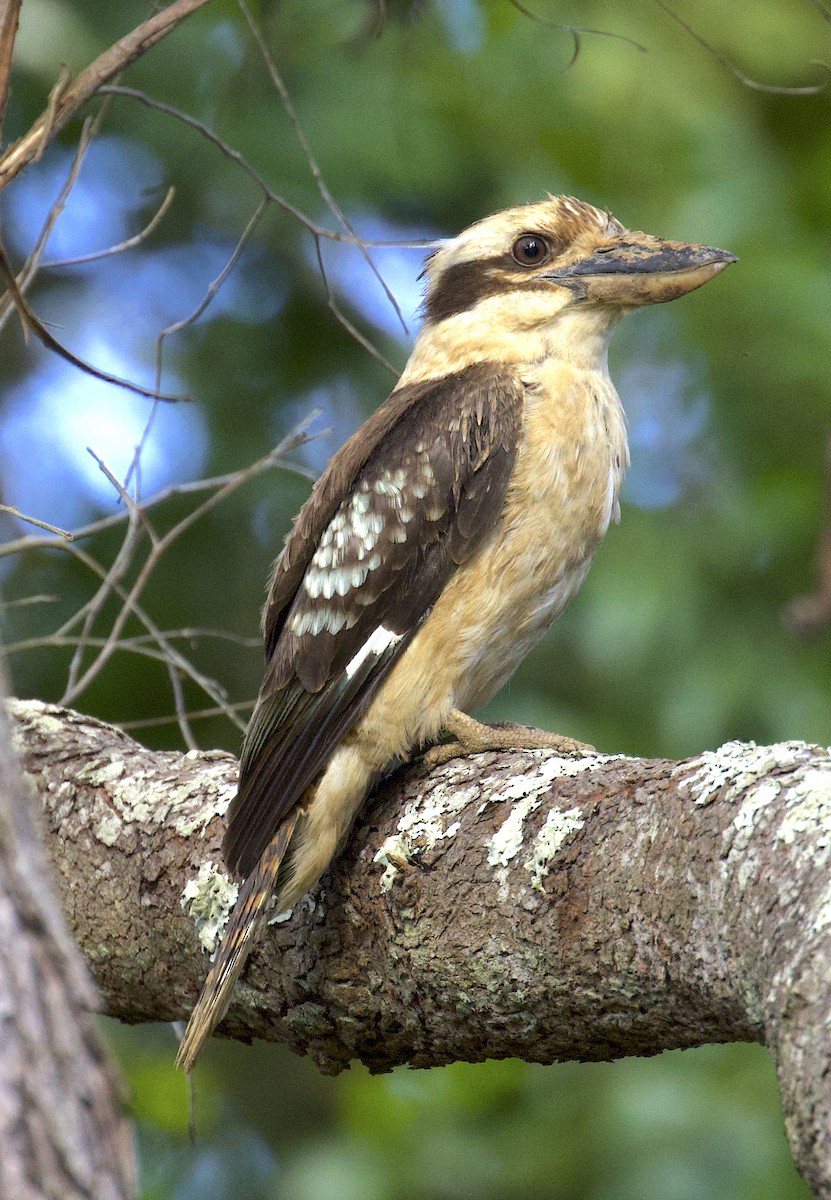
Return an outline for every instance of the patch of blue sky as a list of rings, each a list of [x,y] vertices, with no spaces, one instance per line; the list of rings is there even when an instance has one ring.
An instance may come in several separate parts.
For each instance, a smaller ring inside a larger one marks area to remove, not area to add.
[[[95,301],[102,292],[111,311],[122,308],[155,335],[166,323],[189,316],[232,254],[235,239],[198,225],[190,242],[158,246],[148,242],[126,252],[82,266],[64,268],[60,277],[83,285]],[[101,137],[90,146],[77,181],[48,241],[46,259],[61,259],[103,250],[136,233],[163,197],[166,185],[160,160],[142,144],[123,137]],[[222,316],[253,323],[273,320],[286,301],[288,287],[279,272],[276,259],[264,248],[251,241],[201,319],[206,321]],[[21,258],[31,250],[50,207],[70,169],[72,154],[59,146],[39,164],[35,164],[4,197],[4,217],[9,241]]]
[[[330,379],[327,384],[311,389],[280,404],[272,432],[273,444],[278,444],[292,426],[317,409],[318,414],[307,430],[313,439],[292,453],[290,458],[312,472],[315,477],[320,475],[333,455],[359,426],[367,411],[367,404],[361,404],[353,382],[348,376],[337,376]],[[277,544],[279,536],[275,531],[273,499],[267,498],[260,503],[253,512],[251,525],[253,535],[263,547],[272,547]],[[384,397],[380,395],[371,399],[369,407],[377,407]]]
[[[443,24],[450,44],[457,52],[470,56],[474,55],[483,47],[486,31],[486,21],[484,11],[478,0],[445,0],[436,7],[436,12]]]
[[[234,242],[207,229],[195,230],[195,241],[174,243],[157,249],[138,249],[71,270],[83,276],[85,288],[83,321],[86,325],[99,307],[118,314],[118,323],[132,341],[152,344],[159,332],[169,324],[190,316],[201,302],[213,280],[217,278],[233,252]],[[288,287],[273,255],[260,246],[249,244],[195,325],[177,336],[186,338],[192,330],[224,316],[249,325],[273,320],[287,301]]]
[[[630,364],[619,373],[618,386],[627,412],[632,465],[623,492],[624,501],[646,509],[667,507],[678,503],[711,472],[714,452],[711,439],[707,436],[710,419],[710,398],[700,384],[693,368],[681,361],[657,363],[642,360]]]
[[[279,428],[275,427],[274,436],[275,443],[285,434],[286,428],[301,420],[312,410],[319,410],[320,414],[308,431],[313,435],[319,431],[327,431],[325,436],[318,436],[299,449],[296,457],[317,474],[321,472],[332,455],[358,427],[369,409],[377,408],[385,396],[369,398],[369,404],[361,404],[352,380],[345,376],[335,376],[323,385],[303,393],[279,408]],[[390,391],[395,382],[390,377]]]
[[[409,332],[405,333],[394,309],[378,280],[357,248],[350,244],[324,241],[322,251],[326,272],[334,291],[381,333],[408,344],[420,325],[419,310],[422,298],[422,285],[418,278],[427,249],[423,246],[411,247],[396,246],[367,247],[369,255],[398,302]],[[374,212],[363,212],[349,215],[353,226],[363,238],[381,241],[414,241],[435,240],[445,235],[430,227],[395,223]],[[313,270],[319,269],[313,247],[307,258]]]
[[[204,40],[204,55],[200,58],[199,71],[195,73],[193,81],[194,92],[198,100],[198,116],[209,124],[215,125],[223,105],[229,78],[242,67],[249,44],[240,25],[229,18],[223,18],[216,22]]]
[[[90,444],[119,479],[123,477],[150,412],[150,402],[88,376],[34,346],[35,363],[23,381],[7,389],[0,415],[0,467],[5,499],[31,514],[68,527],[117,502],[113,490],[86,451]],[[191,315],[233,252],[234,240],[202,227],[192,241],[152,247],[149,243],[93,263],[42,274],[41,280],[55,282],[36,294],[35,308],[69,349],[102,369],[150,386],[155,338],[165,326]],[[147,216],[149,192],[155,205],[163,195],[162,168],[152,152],[126,138],[102,138],[93,143],[47,248],[47,257],[62,258],[99,250],[135,234]],[[209,449],[206,429],[195,396],[193,405],[161,406],[143,457],[144,495],[178,479],[194,477],[204,469]],[[286,301],[288,287],[268,251],[250,243],[198,322],[202,325],[221,316],[253,324],[273,319]],[[10,244],[21,258],[29,252],[69,168],[71,155],[59,148],[25,174],[4,205],[5,227]],[[162,385],[167,392],[187,392],[186,384],[166,369]],[[177,337],[193,339],[193,327]],[[167,343],[169,351],[177,349],[175,337]],[[17,335],[11,323],[3,336]]]
[[[140,143],[122,136],[110,135],[98,138],[89,147],[78,178],[64,209],[53,230],[47,246],[47,258],[61,258],[90,253],[121,241],[138,230],[134,215],[148,208],[148,196],[158,194],[159,203],[163,195],[163,167],[158,157]],[[41,162],[30,167],[4,195],[3,207],[8,240],[16,252],[25,256],[33,245],[61,186],[69,173],[74,154],[64,146],[53,146]]]
[[[151,413],[151,402],[89,376],[43,351],[41,363],[24,382],[9,390],[0,421],[0,446],[4,499],[30,515],[70,528],[117,506],[119,499],[114,489],[86,448],[93,450],[117,479],[124,480]],[[198,474],[206,464],[209,446],[207,431],[201,415],[192,404],[160,404],[141,456],[141,492],[146,498],[168,484]],[[81,351],[100,368],[122,375],[136,375],[136,363],[130,356],[122,356],[104,339],[92,339]],[[182,380],[174,379],[172,385],[181,389]]]

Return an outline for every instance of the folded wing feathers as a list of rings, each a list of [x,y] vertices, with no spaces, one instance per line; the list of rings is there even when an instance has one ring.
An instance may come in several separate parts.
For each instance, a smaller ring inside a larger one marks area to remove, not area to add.
[[[375,691],[425,619],[451,574],[481,545],[498,520],[521,432],[523,389],[519,380],[490,363],[438,381],[414,386],[405,404],[397,392],[335,457],[301,513],[277,565],[264,621],[270,657],[263,685],[244,743],[239,793],[231,805],[225,851],[229,865],[244,875],[253,868],[281,821],[318,774],[338,742],[363,714]]]

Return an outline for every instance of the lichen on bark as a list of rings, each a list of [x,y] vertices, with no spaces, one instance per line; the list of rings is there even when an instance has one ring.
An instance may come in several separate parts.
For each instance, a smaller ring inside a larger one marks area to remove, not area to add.
[[[529,750],[454,760],[431,773],[417,765],[390,778],[369,803],[344,852],[306,903],[265,933],[231,1005],[223,1033],[280,1039],[332,1072],[358,1057],[374,1070],[512,1055],[543,1063],[570,1058],[602,1059],[725,1040],[765,1041],[776,1058],[791,1143],[800,1169],[819,1196],[831,1196],[831,1087],[826,1069],[831,1053],[831,892],[826,877],[831,844],[831,758],[827,749],[791,742],[769,748],[733,743],[681,763],[594,754],[578,760]],[[67,910],[111,1012],[131,1020],[180,1018],[193,1004],[229,894],[207,909],[212,931],[180,901],[184,891],[210,894],[220,854],[224,809],[233,793],[237,767],[227,755],[153,753],[99,722],[30,702],[12,707],[27,768],[42,792],[49,847],[57,864]],[[104,769],[115,760],[130,770]]]

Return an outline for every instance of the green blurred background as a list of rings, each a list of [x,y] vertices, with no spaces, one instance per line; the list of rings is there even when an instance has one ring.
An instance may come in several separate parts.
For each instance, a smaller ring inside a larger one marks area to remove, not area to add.
[[[610,209],[631,228],[730,248],[742,261],[705,289],[674,305],[634,314],[614,337],[610,363],[630,419],[633,462],[620,528],[613,528],[579,598],[486,714],[529,722],[591,741],[605,751],[680,757],[734,738],[828,740],[831,700],[828,634],[801,642],[781,619],[792,596],[812,590],[823,511],[823,456],[829,404],[829,211],[831,207],[831,91],[792,96],[749,87],[652,0],[535,3],[536,21],[507,1],[289,0],[253,6],[331,191],[365,237],[408,240],[449,234],[505,205],[565,191]],[[188,1145],[186,1088],[171,1068],[175,1040],[169,1028],[125,1029],[108,1029],[132,1086],[146,1199],[405,1200],[791,1200],[808,1194],[789,1162],[770,1059],[760,1047],[712,1047],[641,1061],[542,1068],[507,1062],[371,1078],[359,1067],[332,1081],[278,1047],[214,1042],[196,1076],[199,1141]],[[152,576],[142,602],[162,629],[205,627],[254,636],[269,563],[324,460],[388,392],[393,377],[334,318],[318,270],[313,240],[295,219],[271,205],[225,285],[197,324],[166,340],[163,385],[195,402],[159,411],[141,463],[144,495],[175,482],[239,469],[263,454],[312,406],[332,433],[293,455],[300,470],[261,474],[178,539]],[[243,172],[194,131],[129,99],[115,98],[45,253],[52,260],[93,251],[138,231],[173,183],[177,196],[161,225],[140,247],[96,263],[43,270],[29,295],[36,310],[65,343],[103,368],[150,382],[156,334],[192,311],[231,253],[260,196]],[[85,450],[90,445],[122,479],[150,406],[82,375],[23,340],[12,321],[0,335],[0,484],[3,501],[66,528],[117,510],[115,494]],[[335,227],[237,6],[216,0],[129,70],[123,81],[196,116],[249,159],[283,197],[329,228]],[[823,84],[831,54],[831,15],[818,0],[758,0],[746,5],[677,0],[685,21],[755,82],[794,87]],[[16,138],[40,112],[62,60],[76,70],[149,14],[144,5],[24,0],[18,66],[4,136]],[[413,332],[420,250],[373,251],[409,322],[405,337],[373,276],[354,250],[325,246],[328,277],[342,312],[400,369]],[[11,645],[52,632],[92,594],[93,576],[64,553],[36,551],[0,564],[6,602],[40,594],[54,600],[5,607],[3,637]],[[109,720],[139,723],[174,711],[167,674],[156,661],[119,652],[75,703]],[[26,256],[67,172],[81,123],[77,122],[0,199],[4,241],[16,265]],[[182,648],[239,703],[255,695],[262,663],[259,648],[198,635]],[[60,698],[72,650],[52,647],[15,652],[10,662],[17,694]],[[200,745],[238,749],[240,733],[224,717],[194,723]],[[138,729],[148,745],[182,746],[173,723]],[[190,498],[154,512],[160,529],[168,528],[194,505]],[[120,542],[109,533],[87,547],[109,562]],[[573,64],[574,37],[554,23],[586,27]],[[211,703],[187,682],[186,701],[196,710]],[[25,528],[7,518],[0,531],[9,539]]]

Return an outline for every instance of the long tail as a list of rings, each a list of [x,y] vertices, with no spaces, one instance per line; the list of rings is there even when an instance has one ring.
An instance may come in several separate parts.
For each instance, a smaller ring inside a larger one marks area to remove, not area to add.
[[[218,951],[189,1020],[177,1054],[176,1066],[190,1072],[209,1038],[227,1011],[233,987],[247,960],[266,914],[266,908],[275,890],[279,870],[295,828],[299,813],[296,808],[284,820],[253,871],[245,880],[225,931]]]

